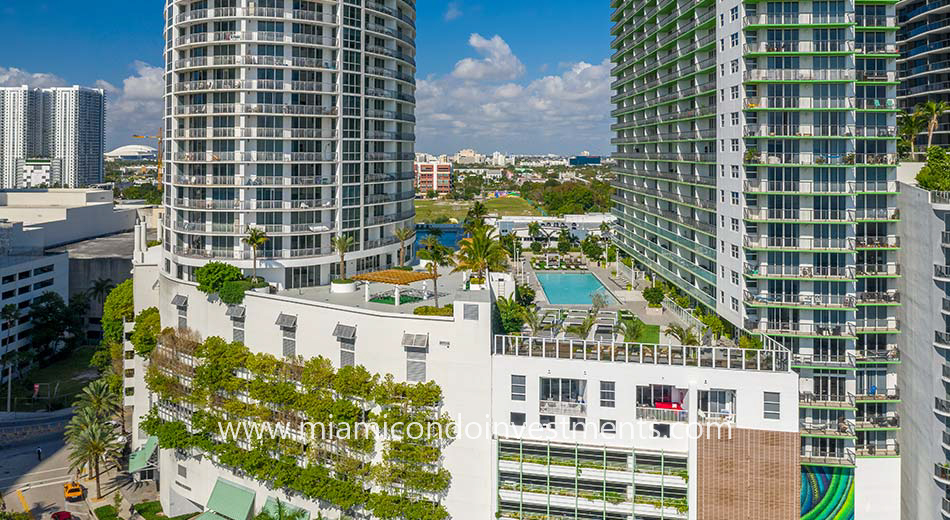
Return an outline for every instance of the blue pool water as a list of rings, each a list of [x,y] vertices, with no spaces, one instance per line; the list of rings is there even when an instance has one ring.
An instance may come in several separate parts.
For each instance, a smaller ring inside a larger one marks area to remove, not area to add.
[[[616,300],[596,277],[589,273],[537,273],[537,277],[549,302],[556,305],[592,305],[591,294],[596,292],[603,293],[611,304],[615,304]]]

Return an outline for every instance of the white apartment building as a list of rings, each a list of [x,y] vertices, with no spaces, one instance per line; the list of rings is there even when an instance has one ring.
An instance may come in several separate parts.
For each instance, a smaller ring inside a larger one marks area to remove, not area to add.
[[[492,336],[492,307],[495,296],[511,295],[513,280],[507,275],[493,273],[490,289],[467,288],[461,275],[444,276],[439,280],[440,302],[454,304],[452,316],[416,316],[411,310],[429,300],[398,306],[366,300],[385,286],[374,284],[365,292],[338,294],[325,287],[246,293],[242,304],[229,306],[162,271],[160,247],[144,249],[144,226],[139,226],[134,271],[136,313],[153,305],[159,309],[163,326],[189,328],[203,339],[213,336],[244,343],[252,353],[267,353],[284,360],[299,358],[303,364],[321,355],[337,370],[355,364],[398,383],[432,381],[441,388],[442,399],[436,410],[467,431],[445,445],[434,467],[451,475],[449,488],[440,494],[413,494],[413,500],[430,500],[444,509],[449,518],[527,518],[537,515],[578,518],[643,519],[732,518],[737,511],[753,518],[798,519],[799,478],[797,380],[787,351],[644,345],[516,336]],[[170,516],[202,511],[211,518],[247,520],[277,498],[316,517],[343,518],[340,507],[288,487],[277,488],[229,466],[228,462],[195,449],[171,449],[141,429],[151,410],[164,422],[198,427],[190,421],[202,408],[181,403],[146,384],[144,375],[159,370],[189,389],[196,360],[173,344],[158,347],[160,357],[145,361],[126,343],[126,406],[133,406],[133,456],[136,479],[158,479],[163,510]],[[688,439],[683,432],[712,424],[722,426],[722,437]],[[227,489],[242,507],[224,508],[220,499]],[[368,493],[404,491],[367,481]],[[372,503],[359,503],[347,513],[371,515]],[[768,500],[739,500],[742,495],[772,497]],[[298,461],[302,473],[317,462]],[[292,407],[278,407],[288,418],[294,414]],[[534,431],[517,429],[532,423],[539,425]]]
[[[194,269],[215,258],[251,270],[252,250],[241,241],[251,227],[264,230],[270,238],[258,253],[258,274],[284,287],[303,287],[329,283],[338,268],[331,240],[342,233],[355,239],[348,274],[398,263],[395,228],[411,226],[415,215],[412,162],[414,158],[415,27],[413,2],[390,0],[372,2],[364,7],[330,1],[266,0],[234,0],[218,2],[167,0],[165,30],[166,90],[164,203],[166,207],[163,235],[166,250],[163,270],[175,278],[189,280]]]
[[[557,241],[561,231],[567,231],[576,241],[582,241],[590,235],[599,237],[604,235],[603,224],[613,227],[617,219],[615,215],[607,213],[589,213],[587,214],[539,217],[513,216],[505,216],[495,219],[487,219],[486,222],[492,225],[497,229],[500,236],[515,235],[527,250],[532,242],[539,241],[549,246],[554,245]],[[529,227],[532,222],[537,222],[540,226],[540,235],[532,237]]]
[[[33,187],[35,178],[28,163],[37,159],[49,159],[55,166],[49,169],[48,184],[68,188],[84,187],[102,182],[105,135],[105,95],[103,89],[92,89],[77,86],[35,89],[24,86],[0,88],[0,188]]]

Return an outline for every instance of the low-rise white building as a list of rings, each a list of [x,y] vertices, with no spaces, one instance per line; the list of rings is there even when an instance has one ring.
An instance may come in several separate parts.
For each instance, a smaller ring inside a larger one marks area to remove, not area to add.
[[[602,224],[610,226],[616,221],[616,217],[608,213],[589,213],[587,214],[540,217],[518,216],[505,216],[495,219],[488,219],[488,223],[494,226],[498,231],[500,236],[515,235],[521,242],[523,248],[528,248],[532,242],[540,242],[546,247],[555,245],[562,230],[567,232],[578,241],[582,241],[590,235],[603,236]],[[540,235],[532,236],[529,229],[530,224],[535,223],[540,224]]]
[[[459,435],[446,443],[430,471],[447,471],[451,481],[446,492],[413,494],[413,500],[426,499],[443,507],[451,519],[554,517],[676,519],[716,517],[730,510],[746,518],[798,519],[799,486],[798,383],[787,351],[648,345],[517,336],[493,336],[493,299],[512,293],[514,282],[508,275],[493,274],[488,288],[480,289],[456,274],[439,279],[439,305],[454,304],[451,316],[421,316],[412,312],[418,305],[431,305],[431,285],[399,291],[412,301],[397,307],[382,302],[388,287],[380,284],[342,295],[327,287],[246,293],[240,305],[228,305],[198,290],[195,283],[175,279],[163,268],[159,247],[144,249],[144,226],[137,227],[134,280],[136,311],[157,306],[163,327],[177,327],[195,341],[214,336],[244,344],[253,353],[265,353],[296,366],[321,356],[337,370],[354,364],[397,383],[435,382],[442,390],[436,411],[452,419]],[[244,505],[228,519],[246,520],[277,498],[313,515],[334,518],[366,513],[373,505],[361,502],[342,512],[330,502],[289,489],[277,489],[198,449],[170,449],[141,429],[144,421],[181,424],[190,429],[197,408],[146,385],[144,374],[157,372],[173,378],[185,394],[194,383],[194,368],[204,363],[175,344],[160,343],[160,357],[145,361],[126,343],[126,404],[134,407],[133,444],[137,478],[158,478],[163,511],[170,516],[203,511],[221,515],[221,495],[232,491]],[[690,438],[685,431],[714,425],[723,437]],[[405,492],[370,479],[364,483],[369,494]],[[302,472],[319,462],[305,457],[297,460]],[[276,406],[275,413],[298,417],[291,407]],[[769,500],[739,500],[740,496],[769,496]],[[255,372],[242,371],[243,377],[256,380]],[[379,463],[384,455],[377,453],[369,463]]]

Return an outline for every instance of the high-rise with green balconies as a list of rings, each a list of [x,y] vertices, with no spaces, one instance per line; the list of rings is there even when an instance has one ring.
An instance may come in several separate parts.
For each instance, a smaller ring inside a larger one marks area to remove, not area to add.
[[[896,2],[876,0],[756,2],[735,0],[613,0],[613,89],[616,173],[614,211],[618,218],[614,241],[641,269],[661,278],[741,330],[775,340],[793,353],[800,380],[802,516],[825,517],[893,518],[899,515],[898,390],[895,365],[899,363],[896,278],[900,277],[896,169]]]

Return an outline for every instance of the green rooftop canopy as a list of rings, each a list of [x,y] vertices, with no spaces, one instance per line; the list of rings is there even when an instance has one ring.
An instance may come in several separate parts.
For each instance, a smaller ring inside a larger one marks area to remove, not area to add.
[[[280,501],[281,505],[284,509],[286,514],[295,514],[299,512],[298,520],[309,520],[310,517],[310,513],[304,509],[293,506],[285,501]],[[262,510],[269,512],[272,518],[279,518],[277,507],[278,500],[272,497],[268,497]]]
[[[232,520],[247,520],[251,512],[255,496],[254,492],[244,487],[218,477],[212,492],[207,504],[207,509]]]
[[[212,511],[205,511],[191,520],[228,520],[228,519]]]
[[[129,473],[134,473],[145,469],[151,465],[150,460],[154,454],[158,445],[158,440],[156,436],[150,436],[142,447],[134,451],[129,458]]]

